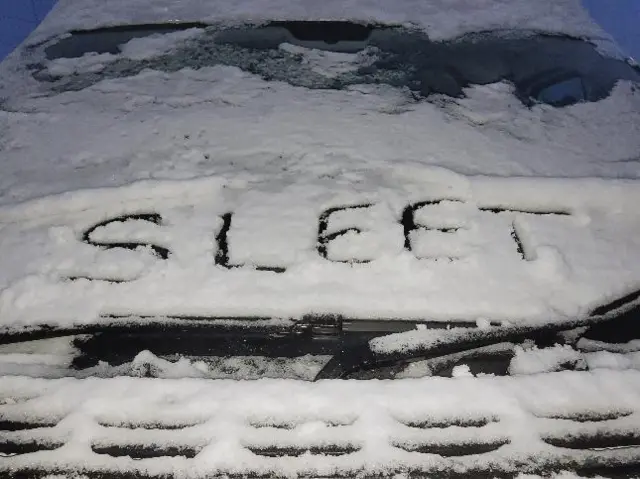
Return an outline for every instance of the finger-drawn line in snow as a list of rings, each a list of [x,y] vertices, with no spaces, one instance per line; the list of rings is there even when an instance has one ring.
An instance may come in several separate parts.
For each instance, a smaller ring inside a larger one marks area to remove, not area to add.
[[[439,212],[445,222],[436,220],[435,224],[429,224],[429,220],[421,220],[416,216],[420,210],[450,203],[457,204],[464,208],[470,205],[459,198],[440,198],[411,203],[404,208],[398,221],[402,227],[404,239],[404,249],[414,254],[418,260],[430,260],[447,259],[452,262],[460,257],[441,253],[427,257],[419,256],[416,251],[416,238],[412,238],[412,233],[419,231],[432,231],[450,235],[453,239],[461,230],[467,230],[464,217],[456,218],[456,212]],[[133,250],[148,247],[159,259],[167,260],[172,252],[168,248],[149,241],[137,240],[133,241],[113,241],[95,238],[96,231],[115,223],[123,223],[129,221],[142,221],[163,227],[163,218],[159,213],[133,213],[116,216],[95,224],[84,231],[80,239],[85,243],[106,250],[118,248]],[[331,242],[348,234],[361,235],[370,230],[354,224],[343,225],[335,231],[330,231],[331,215],[344,211],[361,211],[374,206],[371,202],[361,204],[335,206],[326,209],[321,213],[317,221],[316,253],[324,259],[336,263],[361,264],[369,263],[376,258],[356,258],[340,259],[332,258],[328,248]],[[246,267],[259,271],[283,273],[288,269],[281,265],[236,264],[231,261],[229,232],[232,226],[234,212],[230,211],[221,215],[222,224],[215,237],[216,249],[214,259],[215,264],[226,269],[233,269]],[[493,214],[519,214],[543,216],[549,215],[570,216],[570,212],[562,210],[539,211],[534,208],[513,208],[501,206],[474,206],[472,210]],[[527,244],[522,238],[523,232],[517,228],[516,221],[512,220],[509,233],[519,255],[523,260],[528,261],[535,259],[535,252],[528,251]],[[90,275],[76,275],[65,278],[69,280],[77,280],[81,279],[119,283],[132,281],[136,279],[108,278],[100,278]]]
[[[416,230],[433,231],[438,231],[442,233],[454,233],[462,229],[456,226],[450,227],[434,227],[418,223],[416,221],[415,215],[417,211],[425,207],[437,205],[441,204],[445,201],[456,202],[463,204],[462,200],[456,199],[438,199],[436,200],[430,200],[413,203],[406,206],[402,213],[401,222],[404,234],[404,248],[411,253],[414,249],[411,238],[411,233]],[[460,259],[452,256],[445,257],[450,261]],[[436,258],[428,258],[431,259],[438,259]]]
[[[404,246],[407,251],[414,252],[414,247],[411,237],[411,233],[418,230],[429,231],[438,231],[438,232],[452,235],[465,228],[458,226],[432,226],[427,224],[423,224],[416,221],[416,213],[423,208],[440,205],[446,202],[458,203],[463,206],[465,201],[455,198],[444,198],[417,202],[410,204],[403,210],[401,222],[404,232]],[[529,209],[498,206],[490,206],[488,207],[478,207],[477,211],[495,214],[511,213],[514,214],[527,214],[541,216],[555,215],[560,216],[568,216],[572,213],[562,210],[538,210],[534,208]],[[530,261],[535,259],[535,254],[526,249],[522,238],[522,232],[518,230],[514,221],[512,221],[509,231],[511,237],[516,246],[516,251],[524,261]],[[446,256],[451,262],[460,258]],[[436,257],[428,259],[438,259]]]
[[[542,216],[548,216],[552,215],[559,216],[570,216],[571,212],[563,210],[542,210],[518,208],[496,207],[478,207],[479,211],[488,212],[496,214],[506,213],[527,214]],[[517,251],[521,258],[526,261],[530,261],[535,259],[535,254],[524,247],[522,237],[523,233],[518,228],[515,221],[513,221],[510,228],[510,235],[516,245]]]
[[[228,234],[231,227],[233,215],[232,211],[222,215],[221,218],[223,222],[222,226],[215,238],[217,248],[215,256],[215,264],[223,267],[227,269],[232,269],[244,267],[246,265],[238,264],[230,264]],[[252,268],[258,271],[266,271],[278,273],[282,273],[286,271],[286,268],[279,266],[267,266],[257,265]]]
[[[327,233],[330,217],[334,214],[341,211],[364,209],[374,205],[367,203],[365,204],[331,207],[322,212],[318,221],[317,246],[316,250],[320,256],[329,261],[345,263],[367,263],[372,260],[358,260],[354,259],[348,260],[333,260],[329,258],[328,251],[328,247],[329,243],[339,237],[352,232],[358,234],[362,234],[362,229],[354,226],[341,229],[331,233]]]
[[[165,260],[169,257],[170,251],[165,247],[149,243],[128,241],[121,242],[101,241],[92,240],[92,234],[98,229],[114,223],[130,221],[145,221],[160,226],[162,225],[162,216],[156,213],[137,213],[135,214],[128,214],[108,219],[94,225],[85,231],[82,236],[82,241],[88,244],[104,249],[122,248],[132,250],[145,246],[151,248],[158,257]]]

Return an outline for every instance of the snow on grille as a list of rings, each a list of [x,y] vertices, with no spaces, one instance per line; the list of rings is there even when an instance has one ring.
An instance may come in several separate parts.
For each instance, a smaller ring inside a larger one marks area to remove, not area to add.
[[[45,380],[5,376],[0,385],[0,474],[11,476],[72,472],[119,475],[206,477],[214,475],[293,476],[341,476],[413,473],[447,477],[484,474],[511,476],[524,471],[532,473],[566,469],[597,471],[640,468],[640,374],[636,371],[608,371],[604,373],[559,373],[517,378],[471,378],[383,381],[328,381],[313,383],[279,380],[240,381],[166,380],[134,378]]]

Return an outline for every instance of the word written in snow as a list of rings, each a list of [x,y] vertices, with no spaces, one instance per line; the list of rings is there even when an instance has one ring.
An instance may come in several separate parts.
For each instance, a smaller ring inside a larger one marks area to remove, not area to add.
[[[415,254],[415,239],[414,232],[425,231],[434,231],[454,236],[462,229],[461,222],[451,221],[446,226],[439,222],[431,225],[418,217],[418,212],[425,213],[430,208],[445,204],[467,205],[460,200],[440,199],[413,203],[405,207],[399,220],[404,238],[404,249]],[[329,246],[335,240],[347,234],[362,235],[366,229],[357,225],[340,228],[334,231],[330,227],[332,216],[340,212],[361,213],[375,205],[369,204],[331,207],[322,212],[318,220],[316,250],[319,256],[328,261],[346,263],[366,263],[372,260],[355,258],[347,259],[334,259],[329,253]],[[143,221],[162,227],[163,223],[161,215],[156,213],[136,213],[116,217],[102,221],[87,229],[82,236],[82,242],[104,249],[123,248],[134,250],[141,247],[150,248],[156,256],[164,260],[168,259],[171,253],[167,247],[143,241],[115,241],[97,240],[93,237],[96,230],[114,223],[123,223],[127,221]],[[214,259],[215,264],[228,269],[243,267],[245,264],[235,264],[231,261],[229,253],[229,232],[232,227],[234,213],[230,212],[221,215],[222,225],[215,237],[217,247]],[[475,210],[491,214],[510,213],[518,213],[542,215],[570,215],[567,211],[541,211],[496,207],[483,207]],[[509,233],[515,249],[523,260],[529,260],[531,256],[526,250],[515,225],[512,220]],[[252,266],[255,270],[281,273],[287,271],[285,266]],[[454,260],[451,256],[443,256],[433,255],[430,259],[444,258]]]

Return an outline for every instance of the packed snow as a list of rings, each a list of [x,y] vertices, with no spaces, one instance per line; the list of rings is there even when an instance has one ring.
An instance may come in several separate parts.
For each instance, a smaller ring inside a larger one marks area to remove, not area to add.
[[[249,183],[225,180],[216,176],[194,180],[148,180],[121,187],[81,190],[5,206],[0,212],[3,224],[2,249],[5,253],[0,298],[4,329],[45,324],[66,326],[94,323],[107,314],[162,315],[297,317],[310,313],[336,313],[357,317],[476,321],[486,319],[520,324],[559,320],[586,315],[589,310],[638,288],[637,262],[640,246],[637,231],[639,190],[633,181],[468,178],[438,169],[415,169],[413,179],[392,177],[372,184],[360,183],[361,192],[354,192],[349,181],[344,187],[332,180],[286,180],[276,193],[272,181]],[[468,207],[467,229],[445,233],[427,229],[408,238],[416,247],[407,252],[399,218],[407,203],[430,196],[463,198]],[[330,240],[326,260],[317,252],[319,216],[332,205],[372,203],[372,206],[329,217],[326,235],[353,227],[360,229]],[[216,262],[223,214],[234,212],[227,235],[228,260],[231,270]],[[145,212],[161,214],[161,225],[142,220],[117,221],[120,216]],[[99,247],[124,242],[143,245],[135,250]],[[144,244],[166,248],[171,252],[165,261]],[[521,255],[511,233],[514,222],[524,250]],[[554,205],[556,214],[536,214],[528,212]],[[100,222],[114,221],[94,230],[85,241],[82,234]],[[496,214],[480,208],[510,208]],[[261,271],[255,268],[282,268],[284,272]],[[442,243],[437,243],[428,233],[439,233]],[[343,263],[338,260],[370,261],[365,263]]]
[[[450,329],[421,328],[372,340],[371,350],[383,354],[432,346],[469,336],[468,322],[479,335],[506,327],[534,326],[586,317],[596,308],[640,289],[640,89],[632,82],[620,81],[605,100],[557,108],[547,105],[524,106],[507,81],[466,88],[464,98],[417,99],[407,88],[390,84],[359,84],[340,89],[298,87],[227,64],[164,71],[143,66],[160,54],[170,55],[203,32],[198,28],[131,39],[113,53],[90,52],[78,58],[45,59],[44,49],[71,31],[130,23],[193,22],[227,25],[274,20],[341,19],[417,27],[437,41],[479,31],[558,33],[592,40],[613,56],[616,48],[585,13],[578,0],[283,1],[59,0],[54,10],[25,44],[0,67],[0,335],[54,326],[70,328],[116,321],[146,323],[168,321],[171,315],[278,324],[313,314],[338,314],[351,319],[413,319],[454,323]],[[475,468],[517,470],[519,463],[575,465],[555,440],[574,437],[637,437],[640,421],[640,343],[608,344],[587,339],[546,347],[504,342],[485,347],[484,352],[512,352],[508,377],[474,376],[462,353],[410,363],[393,381],[311,381],[330,358],[326,355],[289,358],[159,356],[143,350],[125,365],[101,363],[83,370],[73,369],[76,336],[0,345],[0,422],[36,421],[39,427],[1,432],[0,439],[61,447],[24,454],[3,454],[0,471],[38,464],[54,469],[101,468],[198,477],[225,474],[315,475],[391,473],[423,468],[465,471]],[[367,65],[375,52],[333,52],[284,43],[278,48],[327,81]],[[140,460],[100,453],[113,445],[183,448],[195,455]],[[637,447],[581,449],[573,457],[589,462],[638,460]],[[414,450],[424,446],[450,447],[460,443],[489,447],[489,452],[455,457]],[[268,457],[258,452],[269,447],[310,449],[298,456]],[[452,378],[429,377],[444,363],[453,364]],[[310,452],[335,447],[349,450],[338,456]],[[133,74],[113,75],[119,65],[134,65]],[[557,472],[553,479],[571,479],[574,473]],[[52,77],[73,79],[53,86]],[[31,74],[37,66],[46,82]]]
[[[356,318],[406,318],[450,321],[539,323],[583,316],[595,307],[635,290],[640,286],[638,225],[640,124],[640,94],[633,83],[620,82],[607,99],[559,109],[541,104],[529,109],[516,100],[507,82],[468,88],[464,99],[417,101],[403,89],[385,85],[358,85],[341,90],[311,89],[272,82],[233,67],[219,66],[168,72],[144,70],[135,75],[98,81],[80,90],[34,95],[16,89],[1,112],[3,161],[0,179],[3,265],[0,271],[2,330],[47,325],[69,326],[97,323],[106,315],[185,315],[227,317],[246,316],[298,318],[306,314],[340,314]],[[197,30],[130,40],[118,53],[53,60],[47,67],[99,72],[103,57],[150,56],[199,34]],[[348,57],[287,45],[326,73],[348,67]],[[2,64],[10,75],[16,58]]]
[[[253,474],[326,476],[335,472],[372,474],[420,470],[491,468],[518,470],[519,461],[530,461],[539,466],[556,463],[570,465],[565,449],[552,447],[553,439],[574,435],[623,434],[639,426],[640,383],[638,371],[606,371],[591,373],[561,373],[510,378],[475,378],[462,375],[454,379],[311,383],[275,380],[245,381],[205,381],[201,379],[168,379],[161,381],[139,378],[42,380],[22,377],[4,377],[0,389],[0,414],[7,421],[37,421],[42,427],[3,433],[7,440],[62,444],[60,448],[4,457],[0,467],[12,468],[33,464],[62,468],[101,468],[156,473],[169,471],[193,478],[214,474]],[[101,449],[114,446],[174,447],[195,451],[195,457],[167,457],[139,460],[100,453]],[[452,457],[410,451],[416,446],[443,447],[459,443],[489,445],[490,452]],[[270,448],[349,448],[353,452],[336,456],[307,453],[298,456],[268,457],[258,451]],[[634,448],[577,451],[577,457],[584,462],[630,459],[638,456]]]

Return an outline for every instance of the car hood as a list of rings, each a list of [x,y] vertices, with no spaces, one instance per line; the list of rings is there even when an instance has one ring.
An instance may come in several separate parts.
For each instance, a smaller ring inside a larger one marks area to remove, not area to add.
[[[5,328],[97,323],[110,316],[190,316],[298,318],[308,314],[340,314],[355,318],[405,318],[455,321],[546,322],[576,316],[639,288],[638,192],[640,137],[640,95],[633,84],[620,82],[609,97],[596,103],[581,103],[561,109],[543,105],[528,108],[516,101],[510,85],[503,83],[468,88],[465,98],[442,102],[417,101],[405,92],[385,85],[364,85],[341,90],[314,90],[263,79],[233,67],[219,66],[173,72],[144,71],[134,76],[101,81],[81,90],[42,95],[29,90],[31,80],[20,75],[17,55],[1,64],[11,86],[22,82],[2,104],[2,128],[0,314]],[[187,14],[182,2],[154,3],[153,9],[116,8],[110,3],[61,2],[34,39],[77,7],[65,28],[97,26],[84,18],[90,4],[104,13],[101,22],[156,21],[155,14],[190,20],[201,4]],[[535,23],[530,9],[539,3],[526,1],[520,13]],[[577,8],[575,2],[561,2],[565,13]],[[311,11],[315,17],[351,15]],[[372,12],[348,3],[348,11]],[[293,7],[286,16],[300,17]]]
[[[596,307],[638,289],[638,184],[634,181],[467,177],[442,169],[406,166],[401,170],[348,171],[334,175],[260,182],[215,176],[192,180],[146,180],[124,187],[84,189],[5,207],[1,210],[3,264],[0,303],[4,330],[46,325],[64,327],[109,322],[118,316],[145,323],[152,317],[213,318],[301,318],[307,315],[341,315],[356,319],[398,319],[535,324],[583,316]]]

